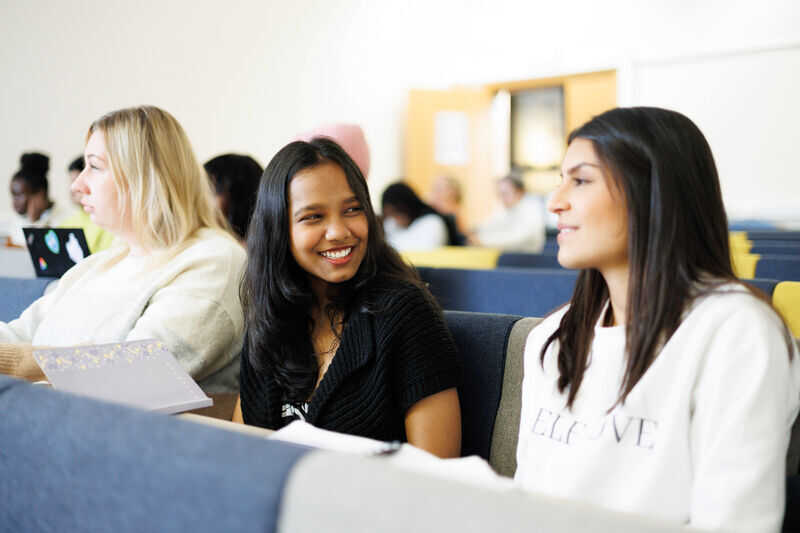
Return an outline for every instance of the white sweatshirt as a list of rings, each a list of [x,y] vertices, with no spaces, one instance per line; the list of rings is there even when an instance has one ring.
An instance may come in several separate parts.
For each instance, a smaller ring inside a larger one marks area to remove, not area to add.
[[[30,305],[19,318],[8,323],[0,322],[0,343],[28,343],[37,346],[65,346],[81,344],[95,344],[154,338],[164,342],[182,365],[207,393],[238,392],[238,355],[243,337],[244,321],[239,295],[239,285],[246,260],[246,253],[240,245],[222,231],[202,229],[181,249],[158,256],[136,257],[128,255],[127,248],[115,248],[91,255],[70,269],[60,280],[56,288]]]
[[[791,364],[781,321],[773,311],[738,285],[730,284],[697,300],[667,344],[628,396],[625,404],[608,412],[617,399],[624,368],[625,327],[596,327],[588,367],[571,411],[565,407],[567,395],[558,392],[557,342],[550,344],[542,367],[539,354],[547,338],[556,330],[566,308],[548,317],[529,334],[525,350],[521,419],[515,479],[526,489],[560,497],[592,503],[611,509],[649,515],[702,528],[756,532],[779,531],[783,517],[786,454],[791,426],[799,410],[800,366],[794,344]]]

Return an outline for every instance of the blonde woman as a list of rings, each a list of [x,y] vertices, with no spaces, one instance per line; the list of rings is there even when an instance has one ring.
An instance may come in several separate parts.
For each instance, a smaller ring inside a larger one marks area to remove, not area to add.
[[[246,260],[245,250],[231,237],[216,205],[208,179],[196,159],[184,130],[172,115],[155,107],[145,106],[110,112],[97,120],[89,127],[85,152],[86,166],[71,187],[82,194],[81,204],[94,223],[120,237],[121,245],[86,258],[63,275],[56,289],[34,302],[18,319],[0,325],[0,357],[0,372],[36,380],[42,375],[31,356],[31,346],[59,346],[154,338],[164,341],[182,365],[208,394],[227,393],[238,390],[238,358],[243,332],[243,317],[237,289]]]

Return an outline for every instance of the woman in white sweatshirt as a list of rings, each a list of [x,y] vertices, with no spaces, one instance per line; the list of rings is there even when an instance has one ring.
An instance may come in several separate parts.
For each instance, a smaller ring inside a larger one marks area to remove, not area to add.
[[[70,269],[59,281],[57,288],[33,303],[18,319],[0,325],[0,372],[30,379],[39,379],[42,375],[31,355],[31,346],[61,346],[104,343],[155,338],[164,342],[182,365],[208,393],[231,393],[238,390],[238,359],[243,333],[243,315],[237,290],[246,260],[244,249],[227,232],[225,222],[215,203],[209,180],[196,159],[184,130],[171,114],[154,107],[145,106],[110,112],[97,120],[89,127],[85,152],[86,166],[71,187],[82,194],[81,204],[94,223],[118,236],[123,245],[89,256]]]
[[[737,280],[731,266],[727,224],[715,162],[704,136],[690,120],[679,113],[655,108],[611,109],[571,133],[562,167],[562,180],[547,208],[558,216],[559,263],[568,268],[581,269],[570,304],[546,318],[529,336],[526,346],[516,478],[524,488],[617,510],[649,515],[702,528],[750,531],[779,531],[783,514],[786,455],[790,429],[797,414],[800,373],[796,349],[786,327],[765,298]]]

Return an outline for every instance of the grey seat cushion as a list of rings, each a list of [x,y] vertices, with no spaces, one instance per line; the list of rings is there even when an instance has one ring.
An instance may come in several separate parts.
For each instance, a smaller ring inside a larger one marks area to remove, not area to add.
[[[497,473],[506,476],[513,476],[516,470],[516,450],[519,430],[521,399],[521,389],[523,374],[523,361],[524,349],[528,334],[542,319],[529,317],[516,322],[511,331],[508,341],[502,390],[500,402],[495,420],[490,453],[490,463]]]

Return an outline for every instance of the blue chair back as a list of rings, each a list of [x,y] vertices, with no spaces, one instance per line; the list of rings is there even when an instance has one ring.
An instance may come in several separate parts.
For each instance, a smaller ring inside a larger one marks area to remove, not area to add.
[[[800,258],[789,256],[775,255],[777,256],[761,256],[756,263],[755,276],[757,278],[773,279],[783,281],[800,281]]]
[[[542,317],[570,300],[578,272],[569,270],[525,269],[500,268],[489,270],[452,269],[425,267],[418,267],[419,275],[428,285],[429,289],[444,309],[449,310],[520,315],[521,316]]]
[[[751,231],[747,231],[747,238],[752,241],[767,240],[779,240],[800,242],[800,231],[774,230],[753,230]]]
[[[495,421],[501,397],[508,339],[513,326],[522,316],[445,311],[445,319],[456,343],[462,362],[464,371],[462,385],[459,390],[462,415],[462,456],[477,455],[489,461],[490,451]]]
[[[308,448],[246,435],[63,393],[0,375],[0,443],[0,470],[4,479],[0,486],[0,523],[4,531],[112,531],[119,533],[148,531],[235,532],[276,532],[283,487],[292,467]]]
[[[29,279],[0,277],[0,321],[4,322],[8,322],[16,318],[32,303],[37,299],[42,296],[47,285],[53,281],[52,279],[36,278]]]
[[[500,267],[526,268],[535,268],[558,269],[562,268],[557,259],[557,250],[554,250],[550,253],[533,254],[531,253],[509,252],[503,253],[498,257],[497,266]]]
[[[767,255],[782,255],[791,256],[800,259],[800,241],[754,241],[748,253],[754,254]]]
[[[755,287],[760,290],[771,300],[775,289],[780,280],[770,279],[765,279],[756,278],[752,279],[740,279],[744,282]]]

